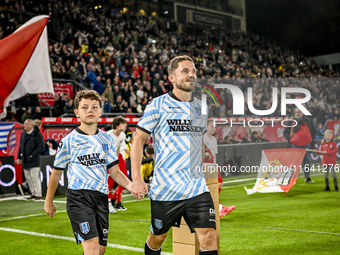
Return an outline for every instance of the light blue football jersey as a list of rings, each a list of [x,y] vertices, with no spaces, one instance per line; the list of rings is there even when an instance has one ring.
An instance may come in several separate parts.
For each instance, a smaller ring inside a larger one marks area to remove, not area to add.
[[[205,192],[209,192],[203,175],[197,168],[201,166],[202,160],[202,139],[207,127],[207,115],[201,115],[202,102],[195,98],[189,102],[181,102],[172,92],[153,99],[147,106],[142,117],[138,123],[137,128],[153,136],[155,155],[155,161],[154,174],[149,195],[153,200],[164,201],[174,201],[192,198]]]
[[[108,177],[107,170],[119,162],[117,156],[114,146],[113,138],[105,132],[98,129],[95,135],[89,135],[85,133],[78,128],[77,128],[64,137],[61,141],[55,157],[54,168],[58,170],[69,170],[68,188],[75,190],[89,190],[98,191],[105,194],[109,193],[107,181]]]

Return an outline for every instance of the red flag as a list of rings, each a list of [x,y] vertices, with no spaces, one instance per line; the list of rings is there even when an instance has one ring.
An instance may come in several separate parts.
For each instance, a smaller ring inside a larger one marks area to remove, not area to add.
[[[294,185],[298,176],[306,151],[305,149],[270,149],[262,151],[261,165],[259,166],[257,180],[253,188],[249,189],[245,188],[248,195],[257,192],[263,193],[276,192],[288,192]]]
[[[42,15],[33,18],[23,25],[12,34],[0,41],[0,82],[1,86],[0,95],[0,118],[4,118],[6,115],[6,108],[11,100],[17,99],[28,93],[34,94],[43,93],[45,92],[54,94],[52,79],[49,60],[47,30],[46,25],[50,16]]]

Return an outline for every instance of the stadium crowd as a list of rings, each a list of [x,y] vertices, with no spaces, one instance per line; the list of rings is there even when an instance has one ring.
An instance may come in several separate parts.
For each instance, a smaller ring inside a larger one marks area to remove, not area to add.
[[[213,28],[191,23],[180,24],[170,19],[153,16],[146,16],[144,11],[133,13],[103,6],[96,9],[91,6],[72,1],[53,1],[43,4],[33,1],[26,3],[8,0],[3,8],[10,11],[30,13],[34,15],[51,13],[51,21],[48,28],[50,41],[49,50],[53,78],[75,80],[82,86],[96,90],[102,96],[102,105],[105,113],[116,113],[141,114],[150,100],[171,90],[172,86],[167,78],[167,65],[174,56],[186,54],[192,57],[196,64],[199,86],[218,84],[227,82],[238,86],[243,90],[246,98],[248,86],[253,88],[253,104],[256,109],[269,109],[272,104],[272,87],[303,87],[311,91],[313,99],[307,106],[318,123],[324,124],[327,119],[340,119],[340,101],[340,91],[339,80],[325,78],[339,78],[339,73],[326,67],[319,66],[314,62],[297,53],[284,49],[275,42],[270,42],[248,32],[226,31],[217,27]],[[232,116],[232,96],[229,90],[218,91],[223,105],[216,104],[208,97],[210,116],[219,117]],[[59,116],[65,113],[72,113],[74,108],[72,98],[61,96],[55,98],[54,116]],[[1,12],[0,38],[12,33],[20,24],[18,20],[8,20]],[[16,110],[31,108],[31,114],[35,114],[37,105],[22,106],[21,99],[15,102]],[[247,103],[245,102],[245,115],[252,116]],[[293,116],[293,108],[287,108],[287,116]],[[271,115],[280,116],[280,108]],[[199,96],[202,90],[196,90],[195,96]],[[290,95],[295,98],[300,95]]]

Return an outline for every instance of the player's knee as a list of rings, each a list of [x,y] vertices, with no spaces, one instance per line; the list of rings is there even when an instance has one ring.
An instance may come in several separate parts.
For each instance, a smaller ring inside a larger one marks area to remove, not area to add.
[[[100,246],[100,253],[98,254],[103,255],[106,251],[106,247],[104,246]]]
[[[221,190],[223,186],[223,182],[219,182],[218,185]]]
[[[216,241],[216,233],[215,229],[211,228],[208,228],[207,230],[200,234],[202,235],[200,239],[200,249],[203,250],[212,250],[216,249],[217,244]]]
[[[151,242],[157,246],[157,247],[162,245],[165,240],[167,236],[167,233],[163,233],[165,234],[157,235],[151,234],[149,240],[149,245],[150,243]]]
[[[101,248],[99,244],[94,241],[94,239],[90,239],[86,241],[84,241],[82,242],[84,253],[86,255],[92,255],[103,254],[105,253],[105,249],[104,248],[104,253],[101,253]]]

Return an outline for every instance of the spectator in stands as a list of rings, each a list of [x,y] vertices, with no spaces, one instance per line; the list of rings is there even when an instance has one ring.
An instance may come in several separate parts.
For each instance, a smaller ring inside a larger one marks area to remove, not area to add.
[[[313,106],[313,116],[318,118],[318,122],[324,124],[327,119],[340,119],[340,115],[335,108],[340,108],[340,87],[335,84],[330,84],[326,81],[310,82],[310,78],[339,77],[339,73],[326,67],[319,66],[313,61],[307,61],[303,56],[290,51],[284,51],[275,42],[261,41],[258,36],[250,33],[227,31],[222,33],[217,29],[198,24],[186,23],[179,26],[173,21],[157,17],[152,20],[153,24],[140,22],[135,13],[118,13],[112,18],[103,14],[112,12],[106,6],[96,10],[85,5],[66,2],[64,6],[53,7],[50,37],[57,41],[50,49],[52,72],[54,78],[62,78],[75,79],[82,85],[92,87],[96,79],[91,81],[88,76],[87,67],[93,66],[94,75],[100,75],[102,83],[108,80],[119,79],[113,84],[120,85],[122,80],[128,84],[128,90],[136,94],[141,83],[148,82],[152,85],[152,92],[157,87],[157,93],[152,93],[151,98],[166,93],[172,89],[172,85],[168,82],[166,70],[167,61],[176,54],[188,50],[194,53],[198,76],[202,78],[217,77],[217,79],[238,79],[239,86],[245,92],[251,85],[247,78],[256,78],[256,86],[253,90],[254,96],[254,108],[259,109],[269,109],[272,103],[270,81],[278,87],[287,86],[297,86],[286,78],[306,78],[302,85],[312,92],[312,96],[322,103]],[[226,108],[217,115],[231,116],[231,98],[228,98],[228,92],[219,90],[223,104]],[[1,22],[5,34],[14,29],[18,20],[8,20],[6,16],[1,13]],[[36,14],[41,8],[32,3],[31,7],[24,10]],[[19,121],[23,112],[23,107],[16,104]],[[293,109],[287,108],[287,116],[294,116]],[[130,108],[134,99],[127,100],[120,88],[124,100],[129,102]],[[260,78],[270,78],[278,78],[262,82]],[[245,111],[247,115],[251,115],[246,104]],[[280,116],[279,110],[274,112],[273,116]],[[152,44],[152,39],[156,40],[157,44]],[[210,46],[205,47],[206,40]],[[67,20],[67,12],[71,18]],[[150,100],[150,92],[146,99]],[[73,27],[69,28],[70,21]],[[171,31],[171,36],[166,35]],[[65,7],[68,11],[64,12]]]
[[[63,109],[66,103],[63,99],[62,101],[62,96],[59,96],[58,98],[57,94],[54,98],[53,117],[57,117],[61,116],[64,112],[63,111]]]
[[[33,116],[33,119],[37,119],[41,120],[41,119],[43,116],[42,115],[40,106],[36,106],[35,109]]]
[[[94,70],[94,66],[92,65],[88,65],[88,71],[89,69],[87,76],[88,81],[89,85],[89,89],[90,88],[92,89],[97,80],[96,74],[95,74]]]
[[[32,108],[30,107],[29,106],[23,115],[22,114],[21,120],[23,124],[27,119],[33,119],[34,117],[32,113]]]
[[[73,99],[69,99],[67,103],[66,101],[63,111],[64,113],[73,114],[74,114],[74,110],[75,108]]]
[[[112,88],[109,84],[108,86],[107,84],[106,89],[102,95],[105,97],[110,104],[113,104],[114,100],[113,95]]]
[[[315,139],[322,139],[323,135],[324,135],[324,132],[322,128],[322,124],[320,123],[318,123],[317,126],[316,131],[316,135]]]
[[[122,94],[120,90],[119,91],[119,87],[120,86],[116,85],[114,87],[113,93],[113,97],[114,101],[116,101],[118,97],[118,96],[122,96]]]
[[[112,104],[108,102],[107,98],[103,95],[101,95],[101,100],[102,108],[104,113],[110,113],[112,109]]]
[[[257,131],[253,131],[252,134],[251,138],[251,142],[260,142],[259,135],[258,137],[258,132]]]
[[[144,96],[143,86],[141,85],[140,84],[138,91],[136,93],[138,103],[139,103],[143,100]]]
[[[21,118],[24,113],[29,107],[33,107],[34,108],[30,110],[32,110],[37,106],[41,107],[40,106],[39,98],[38,98],[37,94],[29,94],[27,93],[26,95],[16,100],[15,99],[15,104],[17,111],[17,116],[18,120],[22,120],[22,118]],[[31,111],[31,114],[33,114],[33,111]],[[30,117],[33,118],[33,116]],[[24,122],[23,120],[22,124]]]
[[[22,164],[24,171],[25,176],[32,194],[28,200],[33,200],[37,201],[41,200],[42,195],[41,191],[40,170],[40,155],[44,150],[44,142],[43,137],[38,127],[34,125],[33,119],[27,119],[24,123],[24,131],[21,135],[19,148],[16,163],[18,164]]]
[[[232,142],[230,140],[230,136],[225,136],[223,142],[220,144],[232,144]]]
[[[287,122],[287,126],[284,129],[284,135],[288,142],[291,148],[303,148],[307,149],[314,148],[315,128],[313,122],[303,114],[303,113],[298,107],[294,109],[295,114],[294,118],[296,122],[292,121]],[[310,152],[307,151],[304,158],[302,165],[304,166],[305,180],[306,183],[315,183],[310,178],[311,156]],[[296,124],[294,127],[294,123]]]
[[[322,123],[320,124],[324,125],[327,119],[327,114],[325,108],[326,110],[325,106],[322,106],[317,119],[318,123]]]
[[[70,80],[76,80],[78,72],[78,70],[72,65],[71,65],[69,70],[67,71],[67,75],[68,75]]]
[[[131,108],[133,104],[137,102],[137,97],[135,92],[132,86],[130,86],[129,89],[130,92],[129,101]]]
[[[270,141],[266,139],[266,136],[264,132],[263,131],[260,135],[259,140],[260,138],[260,142],[268,142]]]
[[[154,87],[158,86],[160,81],[160,77],[159,73],[155,73],[155,77],[152,82],[154,83],[152,83],[153,87]]]
[[[243,138],[242,137],[241,143],[251,143],[250,136],[249,138],[249,133],[247,132]]]
[[[98,75],[96,79],[96,82],[94,83],[93,90],[97,91],[100,95],[103,93],[103,85],[101,81],[101,76]]]
[[[122,113],[124,109],[123,107],[125,102],[125,101],[122,100],[122,96],[120,94],[118,97],[117,95],[117,100],[114,101],[113,106],[112,112],[117,113]]]
[[[232,139],[230,139],[230,142],[233,144],[239,143],[238,139],[236,134],[233,134],[232,137]]]

